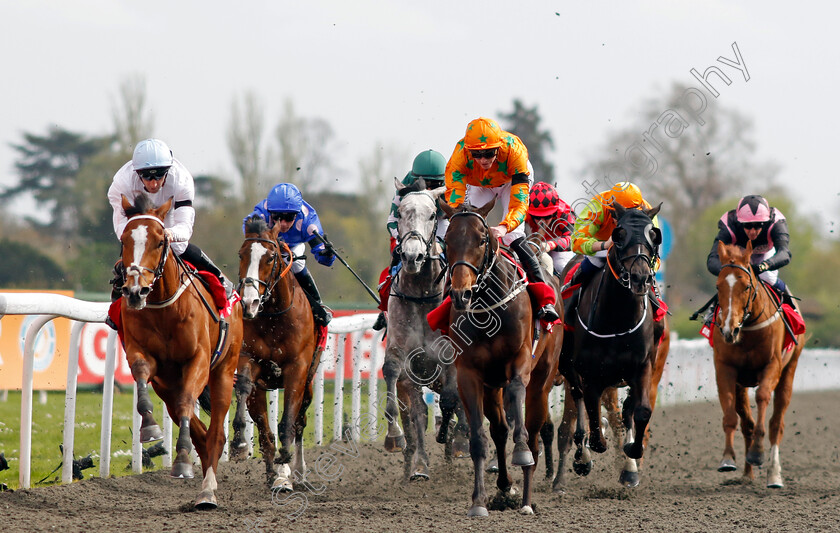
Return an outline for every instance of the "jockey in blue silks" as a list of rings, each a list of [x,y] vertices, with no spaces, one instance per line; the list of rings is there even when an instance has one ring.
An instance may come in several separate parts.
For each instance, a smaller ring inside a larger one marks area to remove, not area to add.
[[[288,245],[294,257],[302,256],[305,249],[304,243],[310,243],[311,250],[316,260],[324,266],[332,266],[336,257],[332,249],[326,246],[320,237],[324,233],[318,216],[314,208],[303,199],[300,191],[295,185],[288,183],[281,183],[272,188],[266,199],[257,204],[252,212],[244,220],[256,215],[262,217],[270,228],[280,224],[279,238]],[[292,262],[291,270],[309,298],[316,321],[324,326],[330,321],[331,315],[322,303],[319,292],[311,275],[306,266],[305,259],[301,257]],[[243,234],[245,224],[243,220]]]

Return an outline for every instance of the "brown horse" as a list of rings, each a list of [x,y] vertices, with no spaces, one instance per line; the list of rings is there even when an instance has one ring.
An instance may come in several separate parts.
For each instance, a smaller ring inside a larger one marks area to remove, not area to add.
[[[138,392],[137,410],[141,415],[141,443],[162,439],[162,434],[152,415],[152,406],[147,387],[150,380],[156,393],[164,402],[171,417],[180,428],[171,476],[181,478],[193,478],[190,438],[200,458],[204,477],[201,492],[194,505],[201,510],[215,508],[218,464],[224,445],[224,418],[230,406],[234,375],[242,340],[241,307],[234,306],[228,319],[219,317],[210,294],[171,252],[163,222],[172,205],[172,199],[156,209],[146,195],[139,195],[133,205],[123,195],[122,206],[129,220],[122,235],[122,263],[126,270],[126,281],[122,288],[121,317],[126,355]],[[210,424],[208,429],[195,413],[196,400],[208,384],[211,398]]]
[[[548,396],[554,384],[562,338],[562,328],[558,326],[550,332],[540,330],[539,340],[535,342],[535,312],[526,287],[527,283],[517,264],[500,250],[499,241],[492,237],[485,218],[495,202],[476,210],[464,205],[454,210],[442,202],[441,206],[449,217],[450,223],[445,238],[451,284],[450,339],[454,345],[458,390],[470,427],[470,452],[474,465],[474,488],[469,516],[487,516],[486,502],[487,498],[484,481],[487,442],[483,421],[487,417],[499,461],[497,487],[503,495],[511,494],[512,482],[505,459],[505,448],[509,430],[504,402],[508,401],[514,424],[512,465],[523,467],[524,480],[521,513],[532,514],[532,482],[539,453],[538,444],[539,432],[548,415]],[[553,276],[546,276],[556,294],[559,287]],[[521,415],[525,403],[525,421]]]
[[[271,231],[261,217],[253,216],[245,222],[245,239],[239,251],[239,286],[244,312],[244,340],[238,369],[236,392],[238,404],[234,420],[233,456],[241,456],[247,446],[243,437],[246,398],[248,411],[258,428],[260,447],[266,467],[266,473],[273,490],[292,492],[293,486],[290,477],[292,471],[305,473],[302,438],[306,422],[306,411],[312,399],[312,380],[320,360],[319,335],[327,333],[315,327],[309,300],[290,271],[292,257],[288,245],[278,240],[279,224]],[[276,451],[274,435],[269,424],[266,405],[266,390],[284,388],[284,405],[282,418],[278,426],[280,449]],[[294,447],[294,464],[289,468]],[[278,467],[274,467],[276,452]]]
[[[748,243],[746,249],[733,245],[726,245],[721,242],[717,247],[723,267],[716,282],[719,305],[713,339],[716,380],[723,416],[725,443],[723,457],[718,470],[724,472],[736,470],[734,444],[734,436],[739,416],[745,443],[746,457],[743,480],[754,480],[753,466],[762,466],[764,458],[765,415],[773,393],[774,409],[769,423],[770,463],[767,472],[767,487],[778,488],[783,486],[779,453],[779,447],[784,431],[784,415],[790,401],[795,371],[804,342],[804,334],[797,335],[795,344],[784,352],[786,329],[780,310],[765,284],[758,279],[751,267],[752,242]],[[753,419],[748,396],[748,387],[756,387],[757,420]]]

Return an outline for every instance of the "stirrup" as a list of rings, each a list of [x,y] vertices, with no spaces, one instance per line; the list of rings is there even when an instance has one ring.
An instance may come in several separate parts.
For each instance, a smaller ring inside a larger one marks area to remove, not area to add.
[[[384,312],[380,312],[375,322],[372,327],[373,330],[379,331],[387,326],[387,322],[386,317]]]
[[[558,321],[560,317],[556,310],[552,304],[546,304],[537,312],[537,317],[548,322],[553,322]]]

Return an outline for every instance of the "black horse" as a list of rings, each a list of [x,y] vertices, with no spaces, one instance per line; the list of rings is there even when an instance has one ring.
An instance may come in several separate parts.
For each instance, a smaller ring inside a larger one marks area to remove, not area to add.
[[[656,359],[657,341],[665,324],[655,323],[651,293],[661,234],[652,221],[662,205],[649,209],[626,209],[616,203],[612,214],[617,223],[612,235],[613,245],[608,253],[606,265],[583,290],[574,320],[574,333],[565,340],[561,356],[560,371],[569,381],[579,417],[574,437],[577,450],[575,457],[576,471],[584,473],[590,460],[588,449],[601,453],[607,450],[600,423],[601,397],[606,388],[627,384],[629,392],[622,409],[622,418],[626,431],[623,451],[631,459],[641,459],[644,449],[643,438],[652,413],[650,389]],[[589,424],[589,434],[587,439],[586,420]]]

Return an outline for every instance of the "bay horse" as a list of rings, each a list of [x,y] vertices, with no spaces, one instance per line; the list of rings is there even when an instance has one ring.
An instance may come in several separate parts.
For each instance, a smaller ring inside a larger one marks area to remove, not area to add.
[[[291,493],[293,486],[290,476],[292,472],[305,473],[302,437],[306,422],[306,411],[312,400],[313,378],[320,361],[326,329],[316,327],[308,298],[290,271],[292,259],[290,249],[282,240],[278,240],[280,224],[270,230],[262,217],[255,215],[245,221],[245,238],[239,250],[239,290],[244,311],[244,340],[237,372],[236,394],[237,406],[233,424],[234,434],[231,448],[233,457],[241,457],[247,448],[243,435],[246,401],[249,414],[258,428],[260,448],[266,466],[266,475],[274,490]],[[278,426],[280,449],[275,448],[275,437],[269,424],[266,403],[266,390],[283,388],[283,414]],[[295,462],[290,467],[293,449]]]
[[[782,319],[782,311],[770,294],[770,290],[754,273],[750,263],[752,243],[748,243],[746,249],[718,242],[718,251],[723,266],[717,280],[719,310],[716,316],[713,343],[715,371],[719,398],[723,414],[723,426],[725,437],[723,457],[718,470],[724,472],[736,470],[734,444],[734,436],[739,417],[745,444],[744,480],[754,480],[753,466],[762,466],[764,458],[765,417],[772,393],[774,408],[769,423],[770,450],[766,481],[768,488],[783,488],[779,450],[784,431],[784,415],[791,398],[795,371],[804,343],[804,334],[796,334],[796,344],[786,338],[786,327]],[[755,397],[757,409],[757,420],[752,417],[747,389],[756,386]]]
[[[123,195],[122,208],[129,219],[121,236],[122,249],[121,260],[126,272],[120,307],[125,353],[138,390],[137,409],[142,418],[140,433],[141,442],[160,440],[163,435],[152,414],[152,405],[147,387],[149,382],[166,407],[172,419],[180,428],[171,475],[178,478],[193,478],[190,439],[201,461],[203,481],[195,506],[199,509],[211,509],[217,506],[216,497],[218,462],[224,447],[224,419],[230,405],[235,371],[242,340],[242,312],[239,306],[233,305],[229,318],[220,318],[209,292],[171,251],[163,222],[172,205],[172,198],[159,207],[155,207],[147,195],[141,194],[132,203]],[[208,384],[210,395],[210,422],[207,428],[195,413],[196,400]]]
[[[623,452],[629,459],[641,459],[644,449],[644,439],[653,408],[651,396],[654,368],[657,357],[657,346],[664,324],[656,326],[649,301],[662,232],[651,221],[662,205],[649,209],[626,209],[616,202],[611,213],[616,223],[605,267],[594,275],[581,294],[576,314],[572,339],[564,342],[560,363],[560,371],[569,381],[578,416],[574,435],[576,472],[586,473],[586,464],[590,462],[588,450],[602,453],[607,450],[601,427],[601,396],[607,388],[623,385],[630,387],[622,408],[622,419],[625,430]],[[639,483],[631,477],[630,483]]]
[[[454,364],[441,355],[446,352],[440,348],[446,341],[437,330],[432,331],[425,316],[442,302],[444,289],[442,250],[436,241],[438,200],[446,188],[413,191],[395,179],[396,190],[404,192],[398,210],[398,251],[402,265],[391,285],[388,303],[386,348],[383,369],[387,392],[386,415],[388,429],[384,444],[387,451],[395,452],[402,450],[404,455],[404,479],[409,480],[429,480],[429,467],[424,435],[428,426],[428,409],[423,398],[422,386],[426,386],[441,395],[442,420],[438,440],[445,444],[446,459],[466,454],[466,434],[468,430],[457,390]],[[455,438],[449,439],[449,421],[456,410],[459,418]],[[404,434],[397,418],[398,410],[405,428]]]
[[[487,496],[484,482],[487,442],[483,421],[487,418],[499,461],[497,487],[503,496],[512,494],[512,480],[507,468],[505,450],[509,429],[506,417],[505,401],[509,402],[507,412],[511,413],[514,427],[512,465],[522,467],[524,478],[521,514],[532,514],[532,482],[539,454],[538,435],[548,415],[548,396],[554,384],[563,334],[560,326],[547,331],[535,328],[536,313],[527,289],[527,281],[521,269],[511,256],[501,251],[499,240],[492,237],[485,218],[494,205],[495,200],[478,209],[465,205],[453,208],[442,202],[441,207],[449,218],[450,224],[445,236],[452,304],[449,316],[449,338],[453,346],[459,394],[470,426],[470,453],[474,466],[474,488],[468,516],[487,516],[486,502]],[[553,276],[545,276],[552,290],[558,293],[559,285]],[[525,420],[522,415],[523,402],[525,406]]]

